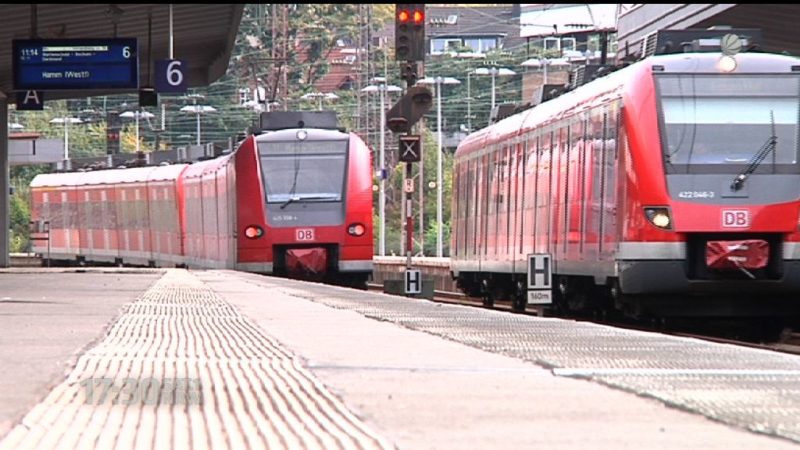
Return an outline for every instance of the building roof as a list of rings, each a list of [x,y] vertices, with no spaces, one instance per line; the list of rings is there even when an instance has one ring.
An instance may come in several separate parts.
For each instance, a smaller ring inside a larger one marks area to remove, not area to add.
[[[323,93],[330,93],[340,89],[346,88],[357,79],[358,73],[358,65],[357,50],[352,47],[337,47],[331,51],[327,59],[330,65],[329,71],[313,84],[316,90]]]
[[[510,4],[501,6],[462,5],[446,6],[426,6],[426,38],[456,36],[460,37],[471,36],[504,36],[503,43],[503,49],[512,49],[525,44],[525,39],[520,37],[519,14],[519,7]]]
[[[580,32],[591,32],[612,30],[616,29],[616,23],[618,4],[540,4],[527,6],[521,14],[520,19],[521,37],[526,38],[568,34]]]

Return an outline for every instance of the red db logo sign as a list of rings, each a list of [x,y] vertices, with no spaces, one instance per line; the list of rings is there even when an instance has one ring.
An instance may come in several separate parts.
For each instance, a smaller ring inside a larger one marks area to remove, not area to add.
[[[749,210],[722,210],[722,227],[729,228],[745,228],[749,227]]]

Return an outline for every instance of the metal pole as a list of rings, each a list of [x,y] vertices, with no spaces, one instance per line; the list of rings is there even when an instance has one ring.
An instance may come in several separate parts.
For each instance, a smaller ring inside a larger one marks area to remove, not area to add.
[[[467,128],[468,128],[467,132],[471,134],[471,86],[470,82],[471,70],[467,75],[467,87],[468,91],[467,104]]]
[[[68,123],[69,125],[69,120],[66,116],[64,119],[65,135],[65,139],[64,158],[65,162],[64,163],[64,169],[68,171],[70,167],[69,160],[69,134],[68,129],[69,131]]]
[[[135,132],[136,140],[136,152],[138,153],[140,150],[140,144],[139,139],[140,141],[139,130],[139,111],[135,111],[135,120],[136,134]]]
[[[495,83],[496,69],[493,68],[491,71],[491,78],[492,82],[491,91],[491,108],[494,109],[495,105]]]
[[[10,190],[10,182],[8,144],[8,101],[5,95],[0,92],[0,117],[4,118],[5,126],[0,125],[0,192],[4,194],[0,198],[0,267],[9,267],[10,263],[9,253],[10,247],[10,238],[9,234],[10,224],[10,195],[8,195]]]
[[[197,120],[196,126],[197,130],[197,146],[201,145],[201,138],[200,131],[201,133],[200,122],[200,110],[198,106],[196,104],[197,112],[196,116]]]
[[[413,248],[413,227],[412,204],[412,200],[413,192],[406,192],[406,244],[407,264],[407,268],[411,269],[411,264]],[[408,162],[406,164],[406,179],[412,179],[412,163]]]
[[[441,92],[443,80],[440,76],[436,79],[437,99],[437,129],[438,141],[437,164],[437,257],[443,257],[442,240],[442,129],[441,106]]]
[[[385,180],[386,176],[385,161],[385,100],[386,84],[379,84],[380,94],[380,136],[379,159],[380,176],[379,209],[380,222],[379,255],[385,257]]]
[[[169,59],[173,59],[174,54],[173,53],[174,44],[173,37],[174,37],[173,30],[173,5],[169,3]]]
[[[543,84],[547,84],[548,80],[547,79],[547,67],[549,63],[549,60],[545,59],[543,61],[543,67],[544,71],[543,78]]]

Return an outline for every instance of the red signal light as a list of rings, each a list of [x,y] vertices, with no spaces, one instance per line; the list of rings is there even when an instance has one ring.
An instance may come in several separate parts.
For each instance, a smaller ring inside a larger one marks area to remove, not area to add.
[[[400,23],[407,23],[410,19],[410,12],[407,10],[401,10],[398,12],[398,16],[397,18]]]
[[[419,10],[415,10],[413,13],[413,20],[414,24],[419,25],[423,24],[424,22],[424,12]]]

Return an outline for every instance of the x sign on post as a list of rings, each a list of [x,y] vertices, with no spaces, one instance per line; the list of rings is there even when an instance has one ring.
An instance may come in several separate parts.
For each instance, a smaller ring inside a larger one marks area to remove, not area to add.
[[[421,142],[420,135],[406,135],[404,136],[400,136],[399,147],[400,152],[399,161],[408,163],[415,162],[419,162],[421,159]]]

